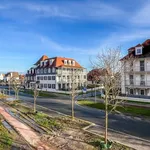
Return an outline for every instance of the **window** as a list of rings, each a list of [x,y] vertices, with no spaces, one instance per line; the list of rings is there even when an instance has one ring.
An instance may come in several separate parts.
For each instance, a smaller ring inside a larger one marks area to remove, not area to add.
[[[52,73],[55,73],[55,68],[52,68]]]
[[[145,69],[144,60],[141,60],[140,63],[140,71],[144,71]]]
[[[55,89],[55,84],[52,84],[52,88]]]
[[[41,76],[41,80],[43,80],[43,76]]]
[[[130,94],[133,95],[134,91],[133,93],[133,89],[130,89]]]
[[[38,68],[37,70],[37,74],[41,73],[40,72]]]
[[[84,75],[84,79],[86,79],[86,75]]]
[[[44,88],[47,88],[47,84],[44,84]]]
[[[47,68],[45,68],[44,71],[44,73],[47,73]]]
[[[43,88],[43,84],[40,84],[40,88],[42,89]]]
[[[52,80],[55,80],[55,76],[52,76]]]
[[[44,80],[47,80],[47,76],[44,76]]]
[[[64,60],[64,65],[67,65],[67,60]]]
[[[51,73],[51,68],[49,68],[48,71],[48,73]]]
[[[144,95],[145,93],[144,89],[143,91],[142,89],[140,92],[141,95]]]
[[[51,84],[48,84],[48,88],[51,88]]]
[[[42,74],[43,73],[43,69],[42,68],[40,73]]]
[[[145,77],[146,76],[142,75],[139,77],[141,78],[140,83],[141,86],[144,86],[145,84]]]
[[[51,76],[48,76],[48,80],[51,80]]]
[[[142,47],[136,47],[136,52],[135,50],[136,54],[137,55],[141,55],[142,53]]]
[[[40,80],[40,78],[41,77],[37,76],[37,80]]]
[[[130,85],[133,85],[133,75],[129,75]]]

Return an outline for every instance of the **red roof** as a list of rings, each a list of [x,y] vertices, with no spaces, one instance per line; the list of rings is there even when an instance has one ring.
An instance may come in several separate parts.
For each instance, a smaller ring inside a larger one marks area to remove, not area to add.
[[[34,64],[36,65],[40,63],[40,61],[44,61],[44,60],[48,59],[48,56],[44,55]]]
[[[139,44],[135,46],[128,49],[129,53],[120,60],[123,60],[130,57],[132,54],[132,52],[134,52],[136,47],[144,46],[143,47],[150,45],[150,39],[147,39],[146,41],[141,44]]]
[[[144,42],[143,43],[143,44],[141,45],[146,46],[150,45],[150,39],[148,39]]]
[[[44,66],[39,66],[36,68],[40,68],[55,67],[66,67],[70,68],[68,67],[73,68],[83,68],[80,64],[73,59],[71,58],[60,57],[48,58],[48,57],[44,60],[47,60],[54,59],[53,63],[50,65],[49,61],[46,62],[48,63]],[[68,65],[70,64],[66,65],[65,65],[64,61],[67,60],[75,61],[75,65],[74,66],[72,65]],[[37,61],[36,65],[40,63],[40,61],[43,61],[43,59],[41,59],[43,56]]]

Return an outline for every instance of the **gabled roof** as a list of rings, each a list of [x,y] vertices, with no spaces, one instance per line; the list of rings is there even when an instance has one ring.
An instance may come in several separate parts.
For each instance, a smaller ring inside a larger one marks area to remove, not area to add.
[[[150,39],[148,39],[144,42],[142,44],[139,44],[135,46],[128,49],[128,54],[121,59],[121,62],[122,60],[127,59],[134,56],[135,57],[135,55],[134,52],[136,47],[141,47],[142,45],[143,49],[145,49],[145,53],[147,53],[147,47],[150,46]],[[136,57],[139,57],[139,56],[136,56]],[[149,52],[150,50],[148,50]],[[148,48],[149,49],[149,48]],[[144,54],[145,55],[145,54]]]
[[[150,45],[150,39],[147,39],[146,41],[142,43],[143,46],[147,46]]]
[[[52,66],[57,67],[70,67],[73,68],[71,67],[80,68],[84,68],[82,66],[73,59],[71,58],[59,57],[55,57],[55,59],[52,65]],[[67,60],[75,61],[75,66],[71,65],[66,65],[65,66],[64,61]]]
[[[36,65],[40,63],[40,61],[44,61],[44,60],[48,59],[48,56],[44,55],[34,64]]]
[[[76,68],[83,68],[78,62],[71,58],[59,57],[54,57],[52,58],[48,58],[44,60],[48,60],[55,59],[54,60],[53,62],[50,66],[50,62],[48,61],[47,62],[45,66],[40,66],[40,65],[36,67],[38,68],[42,68],[57,67],[61,67]],[[74,66],[72,65],[66,65],[65,66],[64,61],[67,60],[75,61],[75,65]],[[40,61],[43,61],[43,59],[39,59],[36,64],[36,65],[40,63]]]

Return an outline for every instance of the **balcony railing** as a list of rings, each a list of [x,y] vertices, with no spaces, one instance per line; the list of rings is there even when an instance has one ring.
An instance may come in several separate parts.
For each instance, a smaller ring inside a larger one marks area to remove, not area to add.
[[[147,86],[145,87],[150,87],[150,80],[125,80],[125,85],[128,86],[143,86],[141,87],[145,86],[143,87]]]
[[[127,72],[150,72],[150,65],[146,65],[148,66],[129,66],[131,67],[127,66],[129,67],[124,67],[124,71]]]

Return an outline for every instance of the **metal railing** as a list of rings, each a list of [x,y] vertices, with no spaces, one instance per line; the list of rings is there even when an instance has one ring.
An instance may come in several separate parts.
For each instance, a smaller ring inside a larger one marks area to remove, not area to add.
[[[145,86],[150,87],[150,80],[125,80],[125,85],[128,86],[143,86],[141,87]]]
[[[150,72],[150,65],[145,65],[147,66],[132,66],[124,67],[124,71],[127,72]]]

